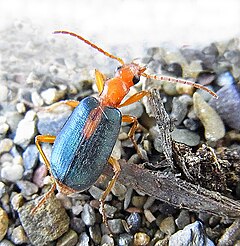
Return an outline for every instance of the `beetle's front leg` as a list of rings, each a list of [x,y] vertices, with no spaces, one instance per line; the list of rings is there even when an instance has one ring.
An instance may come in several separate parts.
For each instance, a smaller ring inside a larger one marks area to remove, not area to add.
[[[99,201],[100,201],[100,213],[102,214],[103,220],[103,221],[106,225],[108,227],[107,221],[107,217],[105,212],[104,205],[107,195],[109,194],[117,179],[120,173],[121,169],[119,163],[116,159],[111,156],[108,160],[112,167],[114,172],[114,175],[111,180],[108,184],[107,188],[106,189],[102,195]]]
[[[48,111],[52,111],[56,108],[61,105],[67,105],[73,108],[76,108],[79,104],[81,102],[74,100],[62,100],[64,101],[60,101],[53,104],[49,106],[45,107],[44,106],[44,110]]]

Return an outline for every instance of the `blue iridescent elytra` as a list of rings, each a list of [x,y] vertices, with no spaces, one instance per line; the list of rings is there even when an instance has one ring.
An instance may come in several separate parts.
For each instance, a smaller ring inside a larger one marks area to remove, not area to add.
[[[69,187],[75,190],[80,191],[87,189],[97,180],[102,173],[105,166],[110,156],[118,136],[121,124],[121,112],[116,108],[108,107],[104,107],[98,117],[101,117],[99,122],[95,129],[89,138],[86,138],[84,131],[86,123],[89,119],[91,112],[99,106],[99,101],[93,97],[87,97],[81,101],[72,113],[57,136],[53,146],[51,157],[51,171],[54,178]]]

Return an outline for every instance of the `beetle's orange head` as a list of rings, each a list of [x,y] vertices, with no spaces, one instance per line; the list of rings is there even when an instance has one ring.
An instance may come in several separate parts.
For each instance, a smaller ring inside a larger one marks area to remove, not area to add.
[[[115,76],[116,77],[118,77],[124,81],[128,87],[130,87],[134,85],[140,81],[140,77],[142,73],[146,70],[146,67],[142,67],[139,65],[134,63],[130,63],[128,64],[124,64],[116,69]]]

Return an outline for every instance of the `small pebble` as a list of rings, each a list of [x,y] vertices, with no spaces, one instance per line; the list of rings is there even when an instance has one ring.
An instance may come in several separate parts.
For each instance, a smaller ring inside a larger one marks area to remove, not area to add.
[[[162,222],[161,222],[159,227],[161,231],[168,235],[172,235],[176,231],[174,219],[172,216],[170,216],[162,220]]]
[[[91,186],[89,190],[88,190],[92,197],[97,200],[101,200],[100,199],[104,191],[96,186],[92,185],[94,186]],[[105,200],[106,201],[110,201],[112,200],[112,196],[113,195],[109,194],[108,195]]]
[[[8,240],[7,239],[3,239],[5,240],[0,241],[0,246],[14,246],[14,244]]]
[[[117,197],[118,197],[119,200],[123,200],[125,197],[125,193],[126,195],[127,190],[126,186],[123,185],[118,182],[116,182],[114,186],[111,190],[111,191],[113,194],[114,195]]]
[[[11,237],[11,241],[16,245],[18,245],[23,244],[28,242],[28,239],[22,226],[21,225],[13,229],[13,231]]]
[[[24,200],[22,194],[16,193],[18,194],[16,194],[11,198],[11,202],[12,208],[16,211],[24,204]]]
[[[38,130],[41,135],[46,135],[48,134],[56,136],[59,132],[69,116],[72,112],[72,108],[66,105],[58,105],[48,111],[47,110],[43,111],[39,111],[37,114],[38,120],[37,126]]]
[[[4,85],[0,85],[0,92],[1,90],[0,97],[0,102],[2,102],[7,101],[8,97],[8,92],[9,94],[8,87]]]
[[[132,188],[128,188],[125,196],[124,203],[124,209],[125,211],[128,207],[131,201],[132,197],[133,189]]]
[[[40,199],[26,203],[18,209],[18,214],[22,225],[31,243],[32,244],[38,246],[45,245],[51,241],[55,240],[68,231],[70,220],[65,210],[61,205],[60,201],[57,200],[53,193],[46,201],[46,202],[37,209],[33,217],[30,212]]]
[[[197,146],[200,142],[200,136],[198,134],[187,129],[179,129],[175,128],[171,133],[172,139],[176,141],[177,142],[183,143],[189,146]]]
[[[77,233],[73,230],[70,229],[69,231],[65,233],[62,237],[58,239],[56,246],[72,246],[76,245],[78,241],[78,237]]]
[[[144,210],[144,214],[148,222],[151,223],[157,219],[155,217],[150,210]]]
[[[36,134],[36,113],[32,111],[28,111],[25,116],[24,119],[19,122],[18,125],[14,139],[14,143],[20,146],[24,149],[26,148]]]
[[[90,239],[86,232],[84,232],[80,234],[78,244],[77,242],[77,246],[89,246],[90,240]]]
[[[41,107],[44,103],[43,99],[42,98],[38,93],[37,91],[33,91],[31,94],[31,99],[33,103],[33,105],[37,107]]]
[[[183,229],[186,225],[190,224],[190,219],[189,212],[186,210],[181,210],[181,211],[178,217],[175,221],[176,225],[177,225],[178,229]]]
[[[137,208],[143,208],[143,206],[145,203],[147,199],[147,197],[143,196],[133,196],[132,199],[132,205],[136,207]]]
[[[63,98],[63,97],[65,93],[66,92],[58,90],[55,88],[50,88],[46,90],[42,92],[41,91],[41,96],[46,104],[50,105],[58,101],[62,98]]]
[[[30,196],[36,193],[37,193],[38,189],[38,186],[33,183],[29,181],[24,180],[20,180],[16,182],[17,185],[24,197],[25,196]]]
[[[8,162],[6,162],[2,164],[1,174],[1,178],[11,182],[16,182],[18,180],[22,179],[24,170],[22,165],[15,164]]]
[[[0,207],[0,242],[3,239],[7,232],[8,228],[9,221],[7,213]]]
[[[106,234],[104,234],[101,239],[101,245],[104,246],[102,245],[107,246],[114,246],[115,244],[114,243],[114,239],[108,235]],[[128,244],[123,244],[126,245]],[[120,244],[118,245],[120,246]]]
[[[168,82],[164,82],[163,87],[164,92],[168,95],[173,96],[177,94],[176,85],[176,84]]]
[[[86,203],[83,208],[83,210],[81,214],[81,217],[84,222],[87,226],[91,226],[95,224],[96,220],[96,215],[94,210],[90,205]]]
[[[232,128],[238,130],[240,130],[240,114],[237,113],[240,107],[240,88],[235,84],[230,84],[223,87],[219,90],[218,89],[217,93],[219,97],[216,101],[216,99],[212,99],[209,101],[209,105],[213,107],[218,113],[225,123]]]
[[[178,97],[174,97],[172,103],[172,111],[170,115],[171,119],[174,121],[174,125],[180,125],[183,120],[187,114],[188,110],[188,107],[191,103],[191,98],[189,96],[186,95]]]
[[[7,189],[7,187],[4,183],[0,181],[0,198],[2,198],[2,196],[6,193]]]
[[[38,159],[39,152],[35,144],[30,144],[32,145],[29,145],[23,153],[23,157],[24,165],[25,170],[34,169],[36,167]]]
[[[194,110],[196,114],[201,121],[205,129],[205,139],[211,142],[215,142],[220,139],[224,137],[225,133],[225,127],[220,117],[213,108],[206,103],[198,93],[194,93],[193,98]]]
[[[144,246],[148,245],[150,241],[150,237],[145,233],[141,232],[139,232],[135,234],[134,237],[134,245],[137,246]]]
[[[198,221],[194,222],[195,223],[190,224],[184,228],[184,229],[177,232],[170,237],[169,242],[169,246],[174,246],[178,245],[185,246],[193,246],[197,245],[208,246],[214,246],[214,243],[208,238],[207,237],[204,231],[204,229],[202,223]]]
[[[18,112],[18,113],[22,114],[26,112],[26,108],[24,104],[25,103],[17,103],[16,108]]]
[[[178,83],[176,85],[176,90],[178,94],[185,94],[192,95],[194,91],[194,87],[190,85]]]
[[[96,245],[99,245],[101,241],[101,232],[99,224],[95,224],[94,226],[90,226],[89,229],[89,233],[91,238]]]
[[[0,155],[6,152],[9,152],[13,146],[13,141],[11,140],[12,139],[6,138],[2,140],[0,140]]]
[[[131,213],[129,217],[128,216],[127,221],[128,227],[130,232],[133,233],[137,232],[141,226],[141,215],[140,217],[139,213],[134,213],[136,212],[132,213]]]
[[[72,219],[71,217],[71,225],[70,227],[79,234],[83,232],[84,230],[85,232],[85,225],[82,219],[77,217],[73,217]]]
[[[61,203],[63,207],[67,210],[71,209],[72,207],[72,203],[70,198],[66,195],[61,193],[57,193],[56,196],[56,197]]]
[[[40,188],[44,186],[44,178],[46,177],[47,173],[47,169],[45,165],[43,164],[39,166],[35,171],[33,177],[33,183],[35,183],[39,188],[40,186]]]
[[[1,122],[0,125],[0,138],[3,138],[5,136],[9,129],[9,125],[5,122]]]
[[[145,209],[149,209],[153,204],[156,199],[153,197],[151,197],[149,196],[146,201],[143,207]]]
[[[120,219],[110,219],[112,220],[108,220],[108,223],[110,231],[115,234],[119,234],[124,232],[124,228],[122,222],[122,220]]]
[[[122,233],[124,234],[120,234],[118,240],[118,246],[131,246],[133,242],[133,235],[131,235],[127,233]]]

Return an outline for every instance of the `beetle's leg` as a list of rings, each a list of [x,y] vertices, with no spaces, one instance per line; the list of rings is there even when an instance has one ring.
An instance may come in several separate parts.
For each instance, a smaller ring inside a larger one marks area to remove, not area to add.
[[[107,218],[104,207],[104,203],[108,194],[109,194],[117,179],[120,173],[121,169],[119,164],[117,160],[111,156],[108,161],[112,166],[114,173],[114,175],[111,180],[108,184],[107,188],[106,189],[102,195],[100,199],[100,213],[102,214],[103,220],[103,221],[106,225],[108,228],[107,219]]]
[[[147,91],[141,91],[136,93],[130,97],[124,102],[118,106],[118,108],[126,106],[131,104],[140,100],[145,96],[151,94]]]
[[[99,71],[100,70],[95,69],[95,74],[96,84],[100,95],[102,91],[104,86],[104,82],[106,81],[106,76]]]
[[[43,196],[35,207],[31,210],[31,214],[34,214],[38,208],[44,204],[48,198],[49,198],[56,188],[56,183],[54,182],[51,187],[49,191]]]
[[[79,102],[80,101],[72,100],[63,100],[65,101],[60,101],[53,104],[44,108],[45,110],[50,111],[54,110],[55,108],[63,104],[67,105],[73,108],[76,108],[78,106]]]
[[[50,173],[51,173],[50,163],[42,149],[40,143],[44,142],[47,143],[54,143],[54,142],[56,138],[55,136],[47,135],[39,135],[35,137],[35,143],[38,149],[40,154],[42,157],[46,166]],[[44,195],[35,207],[31,210],[31,214],[33,214],[50,196],[54,191],[56,189],[56,185],[55,180],[52,186],[48,192]]]
[[[54,142],[56,138],[56,136],[46,135],[39,135],[35,137],[35,143],[39,151],[39,152],[43,159],[45,164],[49,171],[50,171],[50,163],[42,149],[41,145],[40,144],[41,142],[48,143],[54,143]]]
[[[134,116],[127,115],[123,115],[122,118],[122,122],[132,123],[133,124],[129,131],[128,136],[131,140],[137,152],[141,159],[144,159],[139,149],[135,139],[134,136],[136,129],[137,131],[138,125],[138,121],[136,117]]]

